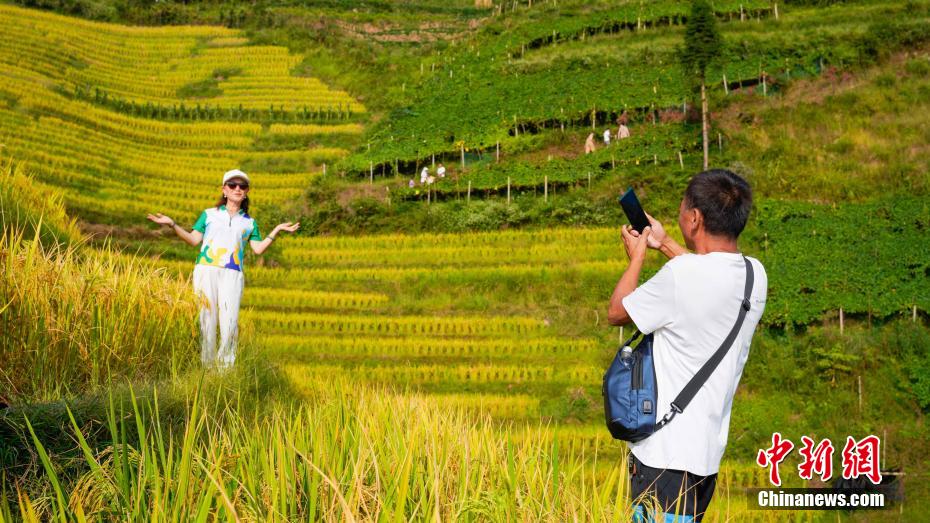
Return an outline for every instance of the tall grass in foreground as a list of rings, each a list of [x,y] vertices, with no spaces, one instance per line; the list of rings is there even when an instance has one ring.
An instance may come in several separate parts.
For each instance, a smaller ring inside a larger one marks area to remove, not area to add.
[[[32,180],[7,166],[0,168],[0,215],[3,227],[0,238],[0,400],[7,402],[52,399],[109,383],[112,378],[153,378],[177,369],[186,361],[193,361],[196,350],[196,300],[187,280],[165,275],[163,271],[116,253],[110,249],[94,250],[82,246],[76,228],[61,208],[60,197],[31,184]],[[49,216],[50,230],[45,229],[45,216]]]
[[[38,240],[27,241],[16,231],[4,231],[0,240],[0,338],[0,395],[9,401],[54,399],[99,385],[105,385],[113,378],[148,379],[178,370],[186,361],[195,361],[197,333],[195,322],[196,303],[188,282],[180,278],[168,278],[160,270],[119,258],[109,251],[79,250],[72,246],[43,246]]]
[[[15,166],[10,159],[0,159],[0,230],[20,230],[30,237],[38,235],[43,243],[49,245],[53,243],[77,243],[81,241],[81,234],[75,220],[67,215],[62,199],[62,195],[53,188],[41,185],[25,173],[21,164]]]
[[[80,425],[72,419],[73,430],[86,466],[79,477],[62,478],[30,425],[29,429],[45,471],[44,486],[9,485],[0,496],[0,520],[16,518],[28,521],[420,521],[629,521],[631,516],[625,460],[613,458],[605,463],[598,450],[581,450],[554,437],[552,427],[501,427],[487,417],[471,418],[461,409],[449,409],[419,394],[396,394],[347,382],[321,382],[312,400],[299,406],[279,404],[258,415],[240,415],[236,409],[220,409],[205,395],[194,394],[187,404],[187,422],[176,432],[161,424],[157,396],[144,402],[133,397],[122,406],[111,400],[107,422],[113,443],[99,450],[86,443]],[[730,498],[740,494],[720,492],[714,516],[704,521],[750,520],[779,521],[791,514],[730,509]]]

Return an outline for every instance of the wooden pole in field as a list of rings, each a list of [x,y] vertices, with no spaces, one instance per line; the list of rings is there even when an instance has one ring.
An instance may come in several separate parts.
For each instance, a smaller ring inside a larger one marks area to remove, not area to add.
[[[861,375],[857,375],[858,389],[858,410],[861,415],[862,407],[862,382]]]
[[[322,167],[322,172],[324,177],[326,176],[327,168],[326,164],[324,163]]]
[[[591,178],[592,176],[590,172],[587,174],[588,180],[587,190],[590,191],[591,183]]]
[[[467,192],[467,203],[470,203],[471,187],[471,182],[469,179],[468,183]]]
[[[684,169],[683,158],[681,151],[678,151],[678,157],[681,169],[683,170]]]
[[[774,10],[774,16],[777,21],[779,18],[778,6],[775,2],[773,6]]]
[[[722,135],[719,131],[718,133],[718,147],[721,152],[722,152]]]
[[[544,201],[548,202],[548,176],[544,176]]]
[[[844,312],[842,308],[840,308],[839,311],[840,332],[841,336],[844,332]]]
[[[500,158],[500,141],[497,141],[496,146],[496,162],[499,162]]]
[[[508,206],[511,202],[511,179],[508,175],[507,182],[507,200]]]
[[[464,148],[464,144],[463,142],[460,149],[461,155],[461,167],[464,172],[465,169],[465,163]]]
[[[370,184],[373,184],[373,162],[370,162]]]
[[[912,322],[915,322],[916,324],[917,318],[917,307],[915,304],[912,309]]]
[[[432,168],[435,168],[435,154],[434,152],[431,156],[431,164]]]
[[[724,73],[722,81],[724,89],[725,89],[725,94],[727,95],[729,94],[728,85],[726,77],[726,76]]]

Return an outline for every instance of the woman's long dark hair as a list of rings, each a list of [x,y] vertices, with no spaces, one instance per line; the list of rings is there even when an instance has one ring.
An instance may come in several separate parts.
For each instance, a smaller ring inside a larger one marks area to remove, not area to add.
[[[247,195],[242,201],[240,205],[240,208],[244,213],[248,213],[249,207],[249,199]],[[215,205],[218,208],[223,205],[226,205],[227,201],[227,197],[225,195],[221,195]]]

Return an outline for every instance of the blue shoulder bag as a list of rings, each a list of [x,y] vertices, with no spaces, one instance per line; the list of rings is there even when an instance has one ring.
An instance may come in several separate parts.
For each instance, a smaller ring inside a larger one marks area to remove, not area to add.
[[[750,300],[753,283],[753,271],[750,261],[744,257],[746,276],[743,301],[735,324],[726,338],[717,350],[686,385],[670,405],[670,410],[657,422],[657,397],[658,393],[653,354],[653,334],[645,335],[634,350],[629,348],[643,335],[639,331],[624,343],[604,376],[602,391],[604,397],[605,417],[608,428],[614,438],[630,442],[636,442],[646,438],[670,422],[676,414],[683,411],[720,363],[737,336],[747,313],[750,309]]]

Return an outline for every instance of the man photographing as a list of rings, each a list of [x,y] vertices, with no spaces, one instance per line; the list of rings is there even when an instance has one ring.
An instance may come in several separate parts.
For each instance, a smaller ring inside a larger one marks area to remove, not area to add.
[[[641,234],[624,224],[621,237],[631,262],[616,286],[610,301],[607,321],[614,326],[634,323],[643,334],[652,334],[659,410],[666,409],[718,348],[733,328],[742,305],[747,275],[746,264],[736,242],[746,224],[752,205],[751,189],[746,181],[728,170],[708,170],[695,175],[689,183],[679,208],[679,225],[688,250],[669,237],[660,223],[647,214],[650,224]],[[732,401],[748,355],[751,338],[763,312],[766,300],[767,278],[760,261],[748,257],[754,271],[750,307],[731,347],[684,411],[662,428],[643,440],[629,444],[631,490],[637,522],[642,520],[644,507],[638,503],[645,496],[654,496],[666,514],[678,521],[700,521],[712,498],[722,456],[726,447]],[[641,286],[637,287],[647,248],[658,249],[670,259],[658,272]]]

